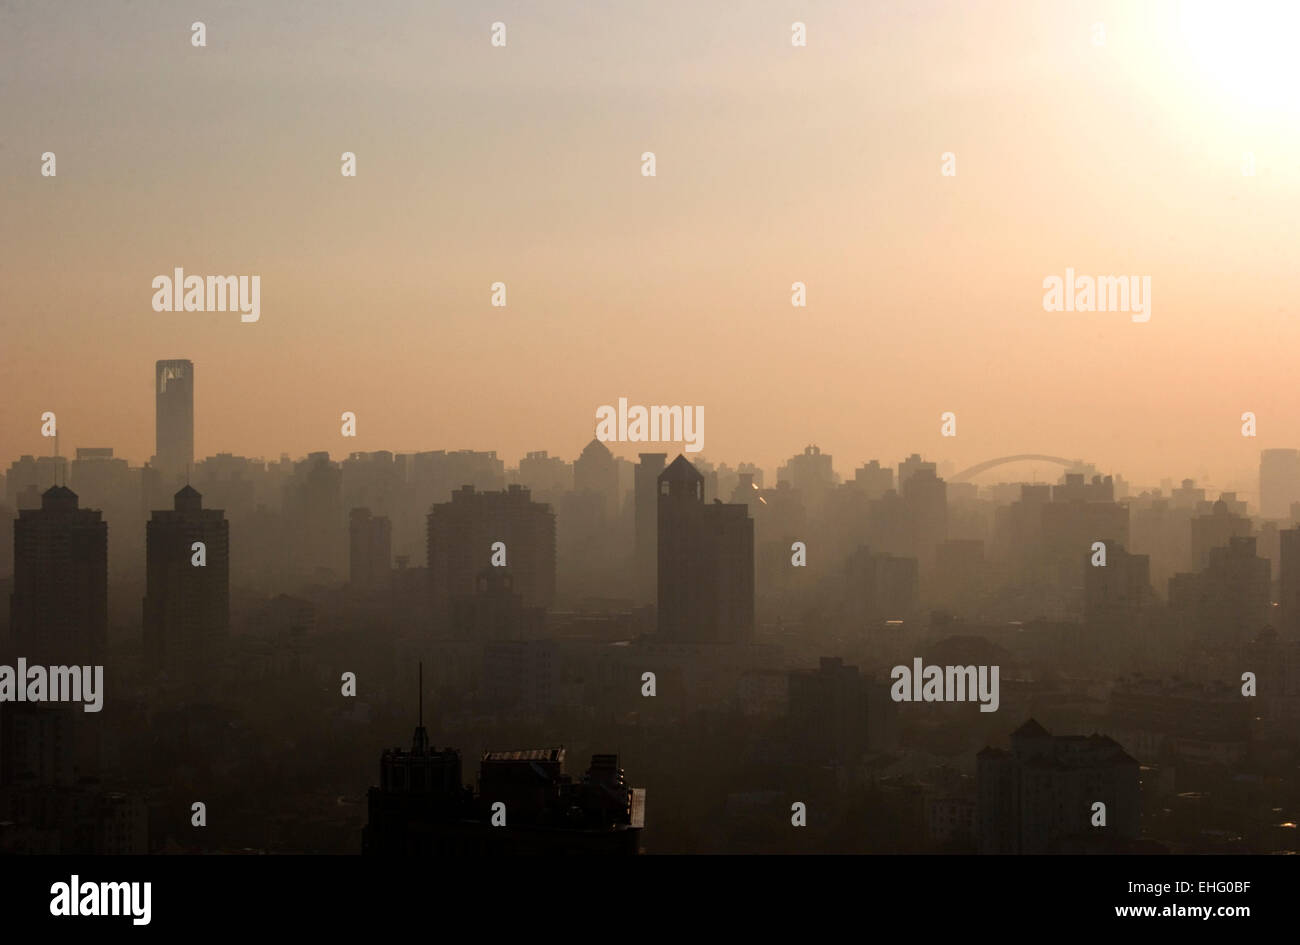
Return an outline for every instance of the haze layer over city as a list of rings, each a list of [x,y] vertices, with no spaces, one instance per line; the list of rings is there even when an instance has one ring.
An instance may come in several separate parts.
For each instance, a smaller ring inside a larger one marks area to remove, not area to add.
[[[0,6],[0,261],[0,853],[775,854],[1295,853],[1300,798],[1300,408],[1294,397],[1300,69],[1293,51],[1300,9],[1286,4],[989,2],[553,4],[228,4],[198,13],[150,2]]]

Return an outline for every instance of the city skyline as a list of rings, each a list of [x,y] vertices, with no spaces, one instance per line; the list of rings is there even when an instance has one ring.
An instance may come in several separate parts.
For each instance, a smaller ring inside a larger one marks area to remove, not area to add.
[[[225,918],[333,931],[427,900],[431,865],[444,899],[492,922],[503,905],[540,919],[577,902],[581,919],[659,891],[655,860],[628,871],[536,855],[688,857],[802,855],[925,856],[935,882],[886,882],[879,916],[1121,921],[1126,916],[1263,917],[1288,887],[1271,870],[1300,847],[1300,409],[1291,394],[1300,335],[1295,250],[1300,244],[1300,2],[1288,0],[747,0],[743,3],[405,0],[222,1],[187,10],[165,0],[0,3],[0,814],[0,854],[14,861],[13,916],[57,923],[92,916],[171,930],[220,900]],[[761,865],[777,903],[812,885]],[[687,891],[679,859],[662,889]]]
[[[40,430],[49,428],[48,417],[38,418],[35,452],[19,452],[0,463],[0,474],[23,458],[63,459],[65,464],[80,456],[93,457],[109,449],[113,458],[129,462],[134,469],[152,465],[168,481],[187,479],[197,463],[229,456],[270,464],[287,460],[296,462],[326,452],[335,463],[355,454],[390,453],[398,457],[428,452],[469,452],[499,456],[500,449],[429,443],[404,450],[381,445],[359,449],[360,434],[344,435],[341,430],[360,426],[354,412],[344,412],[334,424],[341,446],[295,454],[286,451],[258,454],[229,450],[205,453],[193,446],[204,419],[194,402],[201,399],[202,385],[195,383],[195,363],[188,359],[165,359],[155,362],[155,451],[142,459],[125,456],[114,443],[68,445],[62,418],[56,416],[57,437],[41,435]],[[1190,479],[1200,486],[1245,496],[1255,510],[1267,505],[1268,517],[1285,518],[1288,513],[1285,501],[1262,499],[1260,490],[1264,467],[1271,462],[1287,470],[1300,469],[1300,448],[1256,446],[1256,466],[1223,483],[1211,477],[1166,472],[1151,482],[1126,477],[1125,470],[1108,468],[1087,457],[1063,453],[1057,456],[1022,450],[1003,456],[982,456],[968,463],[953,462],[947,449],[927,454],[944,476],[958,475],[982,488],[1004,483],[1060,481],[1070,468],[1100,469],[1121,479],[1132,493],[1154,490],[1166,491]],[[618,461],[634,464],[649,449],[662,448],[669,457],[684,449],[683,443],[665,439],[635,441],[612,439],[602,442]],[[789,452],[770,462],[757,462],[746,457],[722,456],[717,451],[703,450],[686,456],[687,461],[765,470],[774,475],[791,460]],[[505,469],[519,475],[527,461],[539,454],[570,466],[586,452],[583,447],[574,448],[571,459],[533,442],[511,466],[509,454],[499,457]],[[845,482],[856,468],[883,460],[887,469],[895,464],[884,455],[850,459],[840,456],[832,471]],[[900,468],[922,455],[915,450],[904,450],[897,461]],[[806,449],[818,450],[833,459],[837,452],[832,448],[824,449],[810,437]],[[955,415],[944,413],[935,428],[955,423]],[[947,447],[957,438],[939,435],[938,440]],[[586,449],[600,440],[599,436],[583,439]],[[601,422],[592,418],[593,431],[600,434]],[[987,475],[991,469],[1001,469],[1001,474]],[[190,455],[188,464],[176,457]]]

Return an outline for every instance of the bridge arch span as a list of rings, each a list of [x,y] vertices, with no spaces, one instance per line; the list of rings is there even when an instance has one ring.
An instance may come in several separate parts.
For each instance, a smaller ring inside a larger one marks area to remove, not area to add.
[[[1019,454],[1000,457],[977,464],[961,471],[950,477],[948,481],[957,482],[966,480],[998,466],[1019,462],[1030,461],[1053,463],[1068,468],[1089,465],[1081,460],[1041,454]]]

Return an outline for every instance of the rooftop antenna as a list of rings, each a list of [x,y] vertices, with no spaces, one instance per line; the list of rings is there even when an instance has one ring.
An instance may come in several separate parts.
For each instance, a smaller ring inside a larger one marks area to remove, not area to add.
[[[429,741],[427,732],[423,725],[423,701],[422,660],[418,670],[419,687],[418,700],[418,723],[413,737],[412,754],[426,754],[429,750]]]

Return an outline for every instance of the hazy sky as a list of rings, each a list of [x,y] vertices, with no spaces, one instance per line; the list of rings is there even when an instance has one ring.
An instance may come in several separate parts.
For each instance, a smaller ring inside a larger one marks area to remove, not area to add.
[[[1300,446],[1297,280],[1300,239],[1300,76],[1294,54],[1300,5],[1041,2],[467,2],[0,3],[0,463],[49,449],[39,435],[41,411],[57,411],[63,450],[106,445],[139,464],[153,452],[153,361],[186,357],[196,362],[196,454],[492,448],[512,466],[530,448],[574,458],[593,432],[596,407],[626,395],[632,403],[703,405],[706,458],[774,465],[815,441],[845,474],[870,457],[893,464],[912,451],[962,466],[1013,452],[1076,455],[1144,484],[1166,476],[1252,477],[1261,447]],[[235,313],[153,312],[151,279],[178,266],[193,274],[260,274],[262,319],[245,325]],[[1138,325],[1126,313],[1044,312],[1042,281],[1066,271],[1152,278],[1151,321]],[[357,412],[359,437],[340,436],[341,411]],[[941,412],[957,413],[958,437],[940,438]],[[1258,413],[1258,439],[1239,435],[1245,410]],[[807,283],[808,308],[790,306],[791,282]],[[508,307],[490,306],[492,282],[508,283]],[[341,152],[356,152],[358,177],[340,176]],[[494,20],[507,23],[508,47],[489,45]],[[190,46],[192,21],[207,24],[207,48]],[[807,23],[808,47],[790,46],[793,21]],[[42,152],[57,153],[57,178],[40,176]],[[641,152],[656,152],[657,177],[641,176]],[[943,152],[956,153],[956,177],[940,175]],[[1254,152],[1256,176],[1242,175],[1245,151]]]

